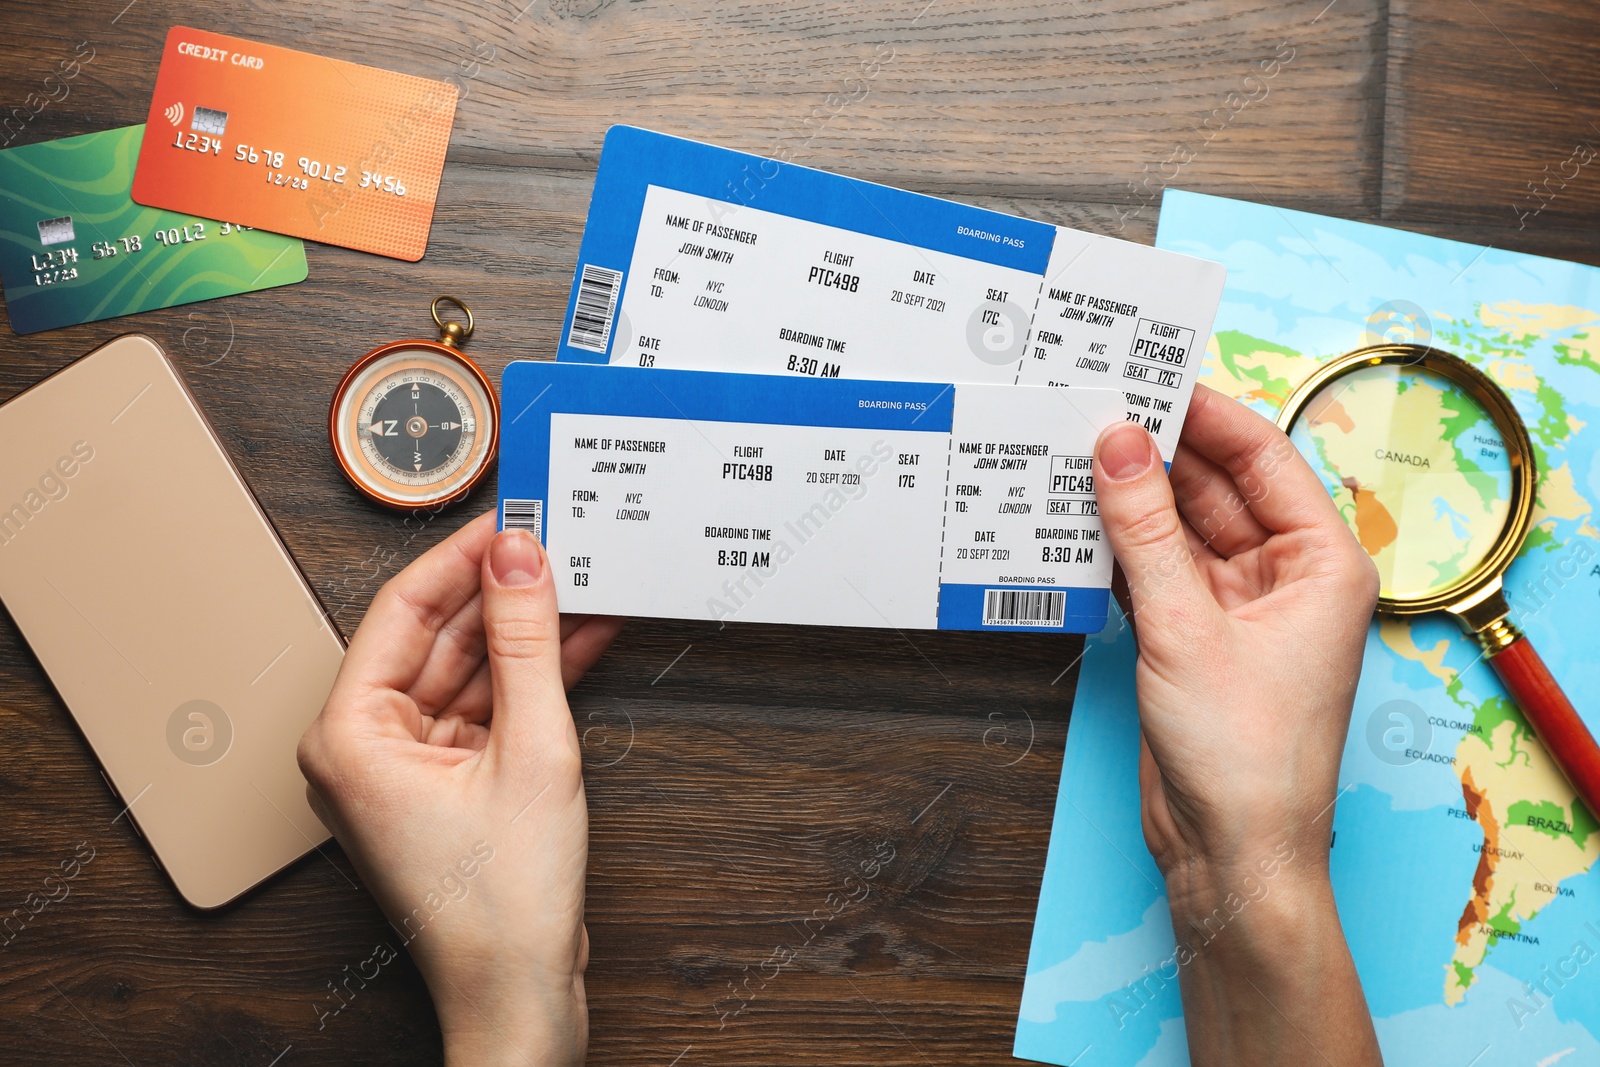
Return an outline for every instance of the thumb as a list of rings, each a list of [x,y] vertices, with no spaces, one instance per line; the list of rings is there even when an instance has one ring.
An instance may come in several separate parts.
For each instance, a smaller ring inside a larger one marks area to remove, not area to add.
[[[1210,611],[1215,602],[1201,580],[1176,507],[1171,486],[1153,439],[1142,427],[1124,421],[1104,431],[1097,442],[1094,463],[1094,480],[1100,515],[1108,540],[1124,573],[1135,618],[1147,620],[1148,625],[1139,627],[1141,641],[1148,630],[1166,632],[1170,623]]]
[[[493,706],[490,736],[491,749],[532,755],[570,738],[573,728],[562,682],[560,655],[560,626],[555,590],[547,556],[539,540],[524,530],[507,530],[496,534],[483,558],[482,599]]]

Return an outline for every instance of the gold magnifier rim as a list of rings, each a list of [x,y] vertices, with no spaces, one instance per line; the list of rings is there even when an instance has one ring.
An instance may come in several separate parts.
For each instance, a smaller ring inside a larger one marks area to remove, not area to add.
[[[1352,351],[1323,364],[1291,393],[1278,414],[1277,424],[1287,435],[1312,398],[1331,382],[1361,368],[1385,365],[1403,366],[1427,370],[1461,387],[1490,417],[1507,447],[1511,477],[1510,510],[1500,535],[1485,557],[1450,585],[1419,596],[1392,597],[1380,595],[1377,611],[1402,617],[1442,610],[1461,610],[1462,605],[1473,603],[1488,592],[1500,589],[1502,577],[1520,551],[1532,527],[1538,464],[1526,426],[1506,392],[1481,370],[1455,354],[1428,346],[1409,344],[1380,344]]]

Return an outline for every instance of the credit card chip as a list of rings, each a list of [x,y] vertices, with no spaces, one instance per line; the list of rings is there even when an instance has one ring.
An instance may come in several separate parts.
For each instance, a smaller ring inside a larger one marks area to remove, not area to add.
[[[37,228],[41,245],[49,246],[57,244],[72,243],[75,239],[75,231],[72,218],[67,216],[37,221]]]
[[[196,132],[217,136],[224,135],[228,119],[228,112],[204,107],[195,106],[191,121],[191,129]]]

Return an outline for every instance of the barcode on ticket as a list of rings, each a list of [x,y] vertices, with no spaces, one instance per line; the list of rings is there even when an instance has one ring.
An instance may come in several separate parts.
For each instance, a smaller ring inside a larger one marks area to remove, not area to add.
[[[623,275],[622,271],[585,264],[581,270],[578,295],[568,339],[568,345],[599,353],[605,353],[608,346]]]
[[[1065,591],[986,589],[982,625],[1030,626],[1063,628],[1066,596]]]
[[[507,530],[514,529],[522,529],[531,532],[535,538],[542,540],[543,500],[508,499],[503,500],[502,509],[502,528]]]

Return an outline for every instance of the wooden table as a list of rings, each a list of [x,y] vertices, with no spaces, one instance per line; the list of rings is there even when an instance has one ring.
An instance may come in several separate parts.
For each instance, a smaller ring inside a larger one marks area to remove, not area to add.
[[[1153,0],[1141,3],[932,0],[879,3],[653,0],[205,4],[104,0],[64,5],[5,0],[0,118],[85,41],[94,53],[62,99],[0,133],[17,145],[143,122],[166,29],[181,22],[465,84],[427,257],[416,265],[313,245],[304,285],[22,338],[0,333],[0,397],[8,397],[119,332],[146,330],[167,346],[305,571],[348,635],[380,582],[490,502],[411,526],[360,503],[333,468],[321,427],[334,383],[353,358],[379,342],[425,333],[428,299],[444,291],[472,302],[481,324],[471,350],[496,379],[507,360],[553,354],[604,129],[621,120],[1149,243],[1163,183],[1391,224],[1600,264],[1600,170],[1559,177],[1576,144],[1600,145],[1600,83],[1589,4],[1568,0],[1491,5],[1473,0]],[[640,621],[574,695],[592,814],[589,991],[595,1064],[974,1064],[1007,1062],[1082,641]],[[435,1017],[418,974],[402,959],[318,1029],[327,989],[392,934],[341,851],[331,845],[221,915],[186,909],[129,828],[50,685],[8,618],[0,625],[0,911],[9,912],[84,841],[94,862],[0,954],[0,1062],[100,1064],[436,1063],[441,1055]],[[885,841],[895,853],[864,901],[833,914],[828,895]],[[1233,110],[1256,62],[1293,50],[1264,98]],[[795,955],[773,978],[769,958],[782,945]],[[1180,144],[1196,149],[1173,177]]]

